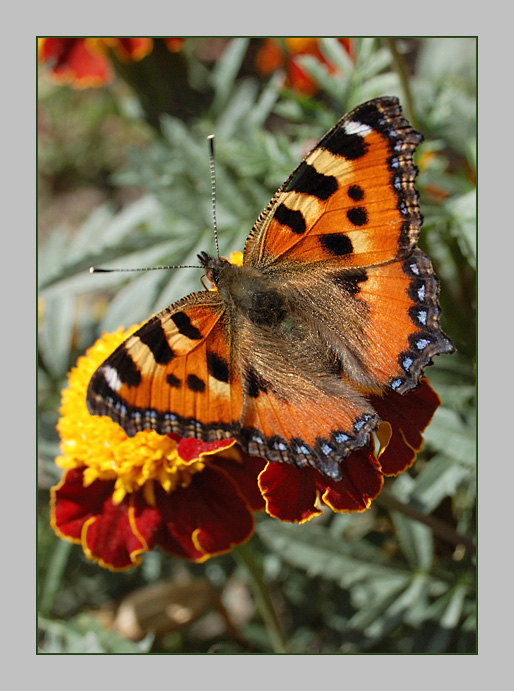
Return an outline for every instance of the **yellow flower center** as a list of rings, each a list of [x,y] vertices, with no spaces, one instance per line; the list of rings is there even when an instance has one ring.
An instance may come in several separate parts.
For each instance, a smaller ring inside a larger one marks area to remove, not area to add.
[[[104,441],[97,439],[93,444],[90,437],[85,439],[83,444],[73,439],[62,440],[61,448],[65,457],[60,457],[55,461],[62,467],[85,467],[84,476],[84,485],[88,486],[97,480],[115,480],[113,499],[115,503],[121,502],[127,493],[143,490],[145,497],[153,504],[153,481],[158,482],[167,493],[171,492],[178,487],[185,487],[190,483],[192,475],[202,470],[205,464],[200,460],[186,461],[180,457],[177,451],[177,442],[166,435],[161,435],[152,431],[142,431],[132,438],[126,437],[122,431],[122,439],[116,434],[117,430],[109,430],[115,434],[104,434]],[[103,430],[116,424],[108,419],[100,418],[97,423]]]
[[[117,346],[138,327],[136,326],[128,332],[119,331],[114,334],[105,334],[79,361],[69,376],[69,387],[63,391],[61,411],[58,428],[60,434],[62,455],[56,459],[56,464],[65,469],[84,468],[84,485],[88,486],[97,480],[115,481],[113,500],[117,503],[121,502],[127,493],[142,491],[147,501],[153,505],[154,482],[158,482],[166,492],[171,492],[178,487],[186,487],[191,481],[192,476],[204,468],[205,463],[199,458],[188,461],[181,458],[177,452],[178,443],[168,435],[161,435],[154,431],[143,431],[129,438],[122,429],[109,418],[90,415],[86,407],[86,394],[89,381],[94,371]]]

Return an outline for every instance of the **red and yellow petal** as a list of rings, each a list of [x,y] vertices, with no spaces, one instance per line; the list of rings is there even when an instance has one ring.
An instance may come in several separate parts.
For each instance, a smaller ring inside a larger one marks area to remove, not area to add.
[[[99,515],[91,518],[84,524],[82,536],[82,544],[84,552],[88,558],[113,571],[123,570],[139,564],[141,553],[148,550],[147,546],[137,535],[132,528],[130,516],[133,497],[126,497],[120,504],[115,504],[111,496],[105,502]]]
[[[208,442],[191,437],[181,437],[175,433],[170,435],[178,441],[177,452],[181,459],[186,462],[193,462],[199,459],[205,461],[207,457],[218,454],[221,451],[229,448],[235,446],[235,440],[231,439],[219,440]]]
[[[217,454],[210,459],[209,464],[230,478],[237,486],[238,492],[245,500],[252,511],[262,511],[265,507],[265,502],[259,489],[258,479],[259,475],[266,466],[268,461],[259,457],[247,455],[239,446],[236,445],[231,448]]]
[[[373,440],[367,446],[353,452],[340,464],[342,477],[339,481],[327,480],[323,478],[323,482],[317,481],[320,491],[323,484],[326,488],[321,497],[322,502],[336,512],[343,513],[361,512],[367,510],[382,489],[384,480],[382,469],[374,454]]]
[[[422,378],[420,386],[404,395],[389,392],[383,397],[372,397],[371,403],[382,419],[389,424],[380,428],[377,435],[381,443],[378,459],[385,476],[395,476],[404,471],[414,463],[417,453],[421,449],[423,442],[422,432],[428,425],[441,401],[426,378]]]
[[[85,488],[83,482],[83,469],[74,468],[66,472],[61,481],[51,492],[51,525],[60,537],[82,545],[83,551],[90,559],[111,570],[121,570],[139,563],[139,556],[147,547],[132,530],[130,519],[130,498],[126,497],[121,503],[115,504],[112,499],[115,482],[98,480]]]
[[[153,40],[148,37],[45,37],[40,39],[38,48],[39,60],[50,64],[52,77],[61,83],[67,83],[76,88],[84,88],[101,86],[111,81],[113,76],[108,56],[108,49],[111,48],[119,59],[126,62],[140,60],[150,53],[153,47]]]
[[[185,39],[176,37],[164,37],[164,40],[168,49],[171,52],[178,52],[182,49]]]
[[[269,463],[259,477],[259,486],[263,497],[266,503],[266,511],[269,515],[282,521],[303,523],[320,514],[321,510],[317,505],[318,492],[314,481],[316,470],[308,468],[298,468],[294,466],[280,463]]]
[[[146,37],[118,37],[108,40],[112,41],[111,45],[118,58],[123,61],[138,61],[142,59],[152,51],[153,47],[153,42],[152,38]]]
[[[382,489],[383,479],[381,468],[374,455],[372,441],[367,447],[354,452],[345,460],[341,462],[341,480],[335,481],[328,478],[313,468],[298,468],[291,465],[270,462],[259,477],[259,485],[266,503],[266,510],[268,514],[282,521],[302,523],[321,513],[320,504],[329,507],[335,512],[344,513],[365,511]]]
[[[236,484],[222,472],[207,466],[202,472],[195,475],[193,480],[188,486],[168,495],[159,486],[155,486],[155,507],[142,506],[140,502],[136,508],[135,523],[138,533],[151,545],[155,544],[167,552],[200,562],[214,555],[229,551],[235,545],[245,541],[253,534],[254,524],[252,512],[243,497],[239,494]],[[160,518],[159,525],[156,517],[156,512]]]
[[[50,63],[52,76],[58,81],[69,84],[78,88],[84,88],[103,85],[111,80],[112,74],[109,62],[104,51],[95,50],[86,38],[46,37],[39,43],[39,61]]]

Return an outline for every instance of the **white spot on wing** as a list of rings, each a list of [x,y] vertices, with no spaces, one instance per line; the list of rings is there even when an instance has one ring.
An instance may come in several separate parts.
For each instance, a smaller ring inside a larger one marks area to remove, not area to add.
[[[110,389],[114,391],[118,391],[121,387],[122,383],[118,375],[117,370],[107,365],[105,365],[101,370],[105,380]]]
[[[229,395],[230,383],[221,381],[210,375],[209,375],[208,379],[209,391],[214,392],[219,395],[225,396]]]
[[[368,135],[372,130],[372,128],[364,124],[357,121],[350,121],[344,125],[344,129],[347,135],[355,134],[364,137]]]
[[[335,441],[340,444],[344,442],[349,440],[350,438],[347,434],[343,433],[338,433],[335,437]]]

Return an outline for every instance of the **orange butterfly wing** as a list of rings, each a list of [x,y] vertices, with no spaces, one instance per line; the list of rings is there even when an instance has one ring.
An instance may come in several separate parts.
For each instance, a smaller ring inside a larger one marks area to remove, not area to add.
[[[422,220],[415,183],[417,172],[412,156],[423,136],[414,130],[403,116],[397,98],[383,97],[363,104],[345,116],[326,134],[281,187],[258,219],[245,245],[244,261],[270,273],[282,270],[286,280],[299,286],[303,272],[308,273],[311,285],[301,293],[309,308],[330,324],[332,334],[337,333],[343,360],[351,344],[362,369],[355,384],[377,391],[386,386],[402,394],[418,384],[421,373],[434,355],[453,352],[453,345],[440,329],[439,288],[430,259],[416,247]],[[331,293],[330,315],[322,313],[319,297],[325,293]],[[328,284],[335,282],[341,286],[339,299]]]
[[[401,109],[396,98],[379,98],[361,105],[345,116],[326,134],[279,189],[259,218],[247,240],[243,262],[263,266],[286,261],[314,262],[321,261],[337,262],[340,267],[358,267],[382,264],[406,253],[416,245],[422,221],[415,184],[416,170],[411,156],[422,138],[401,115]]]
[[[240,384],[231,377],[229,344],[225,334],[224,307],[217,292],[207,291],[192,294],[154,316],[124,342],[116,350],[97,370],[90,381],[87,397],[88,408],[92,414],[109,416],[131,436],[144,429],[153,429],[161,434],[172,433],[201,438],[207,441],[232,437],[241,415],[242,400]]]

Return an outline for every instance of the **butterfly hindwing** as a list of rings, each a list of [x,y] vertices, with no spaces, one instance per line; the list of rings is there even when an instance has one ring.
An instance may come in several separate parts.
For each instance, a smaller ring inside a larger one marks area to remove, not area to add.
[[[238,378],[242,381],[243,403],[240,429],[236,438],[249,453],[263,456],[269,460],[293,463],[298,466],[312,465],[334,479],[340,476],[339,463],[350,451],[363,445],[369,437],[369,432],[378,425],[379,418],[366,399],[348,380],[340,376],[339,365],[331,350],[321,350],[317,339],[294,314],[289,324],[285,321],[280,325],[278,334],[268,327],[257,328],[248,320],[241,318],[236,330],[235,366],[239,369]]]
[[[420,249],[416,249],[403,260],[365,269],[366,279],[360,283],[358,298],[366,304],[367,314],[364,330],[367,348],[363,355],[363,360],[374,380],[381,385],[402,394],[417,386],[424,369],[437,354],[454,352],[453,345],[440,328],[440,310],[438,301],[439,285],[430,260]]]
[[[283,290],[291,294],[298,321],[306,321],[310,333],[319,335],[317,359],[322,360],[324,351],[332,351],[338,362],[341,376],[357,389],[378,394],[386,387],[403,394],[417,385],[424,368],[436,354],[453,352],[453,345],[440,329],[439,287],[429,258],[418,248],[405,258],[380,265],[350,269],[325,265],[312,272],[290,272],[283,275]]]

